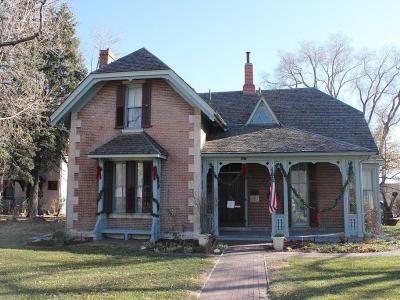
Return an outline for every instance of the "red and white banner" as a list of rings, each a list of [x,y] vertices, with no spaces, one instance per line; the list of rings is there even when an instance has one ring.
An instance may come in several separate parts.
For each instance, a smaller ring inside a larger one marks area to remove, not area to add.
[[[269,211],[271,214],[277,210],[278,208],[278,198],[277,198],[275,182],[274,178],[272,178],[271,181],[269,199]]]

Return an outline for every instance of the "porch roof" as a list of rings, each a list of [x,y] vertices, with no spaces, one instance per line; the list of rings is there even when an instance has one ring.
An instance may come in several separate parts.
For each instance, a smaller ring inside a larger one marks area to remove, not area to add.
[[[372,153],[372,150],[342,141],[320,135],[299,130],[294,128],[272,127],[248,125],[249,126],[232,127],[226,132],[221,134],[206,142],[202,151],[204,154],[235,153],[241,154],[268,153],[302,153],[306,152],[321,153],[359,152]]]
[[[124,157],[122,156],[130,157],[134,156],[141,157],[157,157],[166,158],[168,155],[167,151],[160,146],[152,137],[145,132],[137,132],[133,133],[124,133],[117,136],[113,138],[107,142],[97,147],[89,152],[89,156],[94,158],[99,157]]]

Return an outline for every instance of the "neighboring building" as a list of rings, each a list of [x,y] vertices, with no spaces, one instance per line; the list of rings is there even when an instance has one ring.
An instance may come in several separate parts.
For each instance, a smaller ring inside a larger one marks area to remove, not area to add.
[[[69,168],[66,229],[72,236],[101,238],[103,234],[151,234],[152,240],[178,233],[183,237],[194,238],[206,230],[201,220],[211,219],[212,233],[220,237],[228,230],[263,232],[267,236],[279,233],[292,237],[299,232],[312,233],[344,232],[346,236],[364,236],[364,199],[371,199],[374,206],[379,208],[377,148],[361,112],[316,89],[256,90],[253,81],[253,69],[248,52],[245,67],[245,83],[242,90],[230,92],[198,93],[169,67],[146,49],[142,48],[111,63],[110,49],[100,51],[100,69],[91,73],[65,101],[52,116],[52,123],[65,122],[70,128]],[[270,215],[268,202],[271,177],[274,173],[278,199],[278,209]],[[342,186],[348,179],[349,169],[353,170],[353,178],[341,197]],[[290,185],[301,195],[304,202],[295,197]]]
[[[57,213],[65,214],[65,208],[67,195],[66,191],[67,183],[67,163],[62,162],[59,167],[40,175],[39,190],[39,198],[38,209],[41,214],[59,214]],[[17,181],[5,180],[3,184],[4,191],[3,192],[4,203],[2,210],[7,213],[24,213],[27,209],[28,204],[26,200],[27,198],[27,183],[23,181]]]

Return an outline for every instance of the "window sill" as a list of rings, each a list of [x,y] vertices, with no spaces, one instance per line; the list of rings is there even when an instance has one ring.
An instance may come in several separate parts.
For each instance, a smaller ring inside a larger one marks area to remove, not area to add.
[[[143,132],[143,128],[125,128],[123,129],[122,130],[123,135],[125,133],[134,133]]]
[[[112,218],[120,218],[137,219],[152,219],[152,217],[150,213],[112,213],[107,217]]]

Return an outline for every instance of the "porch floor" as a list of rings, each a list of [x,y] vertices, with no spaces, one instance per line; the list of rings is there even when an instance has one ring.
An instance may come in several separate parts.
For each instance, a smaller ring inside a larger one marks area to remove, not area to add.
[[[308,240],[316,242],[340,242],[340,237],[344,235],[343,229],[309,229],[305,230],[293,229],[289,231],[289,235],[288,240]],[[271,241],[271,232],[268,230],[245,230],[247,231],[239,230],[234,231],[230,230],[226,231],[222,230],[219,235],[218,240],[225,241],[249,241],[264,242]]]

